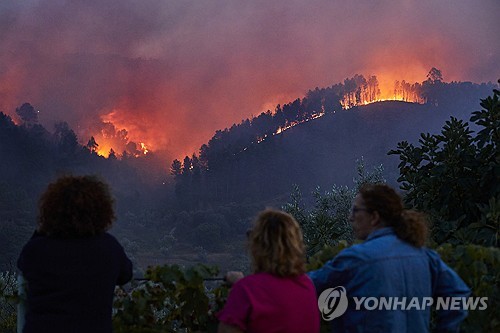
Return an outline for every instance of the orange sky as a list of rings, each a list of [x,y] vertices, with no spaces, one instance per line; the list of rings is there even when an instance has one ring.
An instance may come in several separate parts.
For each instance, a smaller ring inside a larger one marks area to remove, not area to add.
[[[29,0],[25,1],[4,0],[0,5],[0,110],[12,115],[16,107],[27,101],[40,110],[40,120],[50,131],[55,121],[67,121],[85,144],[92,134],[104,146],[103,129],[119,153],[127,140],[145,143],[150,149],[162,152],[167,160],[196,152],[215,132],[274,106],[304,96],[307,90],[332,85],[356,74],[376,75],[383,86],[391,86],[395,79],[421,83],[432,66],[442,70],[445,81],[495,82],[500,76],[498,32],[500,27],[500,3],[495,0],[419,1],[405,0],[398,1],[282,0],[278,1],[198,0],[125,0],[49,1]],[[127,129],[127,136],[119,138],[109,131],[114,126],[115,131]]]

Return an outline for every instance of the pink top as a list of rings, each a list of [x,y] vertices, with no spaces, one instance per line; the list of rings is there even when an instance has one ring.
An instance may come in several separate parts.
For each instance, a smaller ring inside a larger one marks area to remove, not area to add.
[[[320,331],[320,319],[315,288],[309,277],[305,274],[295,277],[281,278],[268,273],[257,273],[246,277],[236,282],[231,289],[224,309],[217,314],[218,319],[226,324],[238,327],[245,332],[272,333],[282,332],[293,333],[315,333]]]

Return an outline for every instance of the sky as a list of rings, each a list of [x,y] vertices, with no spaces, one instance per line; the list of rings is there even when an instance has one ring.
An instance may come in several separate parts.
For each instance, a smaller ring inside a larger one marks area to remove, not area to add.
[[[0,110],[15,117],[15,108],[29,101],[39,112],[40,122],[51,131],[55,122],[67,121],[84,145],[93,134],[103,150],[113,147],[119,153],[127,140],[144,143],[149,149],[165,156],[166,160],[198,152],[200,146],[211,138],[217,129],[223,129],[276,106],[303,97],[310,88],[331,86],[357,74],[377,76],[382,86],[389,86],[396,80],[422,83],[431,67],[441,69],[445,81],[496,82],[500,77],[500,44],[498,38],[500,27],[500,2],[496,0],[307,0],[90,0],[82,1],[48,0],[1,0],[0,5]]]

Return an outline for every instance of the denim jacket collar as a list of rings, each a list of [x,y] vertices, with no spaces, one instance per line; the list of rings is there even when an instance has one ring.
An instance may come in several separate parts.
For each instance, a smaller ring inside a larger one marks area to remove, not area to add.
[[[391,227],[383,227],[385,228],[378,229],[369,234],[365,241],[365,242],[370,240],[388,235],[392,235],[395,234],[394,229]]]

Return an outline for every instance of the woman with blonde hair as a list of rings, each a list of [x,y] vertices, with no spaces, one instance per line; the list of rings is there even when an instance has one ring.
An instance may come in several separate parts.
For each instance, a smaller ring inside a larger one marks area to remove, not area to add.
[[[305,253],[302,233],[298,224],[292,216],[280,211],[268,209],[260,213],[253,228],[249,234],[249,243],[253,269],[253,274],[245,277],[239,272],[229,272],[227,277],[230,282],[237,280],[232,287],[226,304],[223,310],[218,314],[219,324],[218,333],[255,332],[264,333],[268,332],[311,333],[319,332],[319,313],[314,286],[312,282],[305,273]]]

